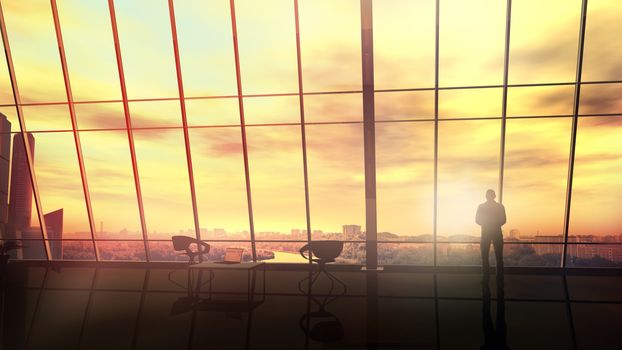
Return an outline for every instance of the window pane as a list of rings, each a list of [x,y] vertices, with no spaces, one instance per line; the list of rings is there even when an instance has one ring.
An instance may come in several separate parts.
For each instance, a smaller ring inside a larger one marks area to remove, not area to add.
[[[175,12],[185,96],[237,95],[237,92],[229,1],[223,0],[204,1],[200,0],[175,1]]]
[[[186,105],[187,121],[189,126],[225,125],[240,125],[240,120],[239,107],[237,98],[226,98],[222,99],[200,99],[192,100],[186,99]]]
[[[414,122],[412,123],[384,123],[376,124],[377,213],[378,227],[378,240],[386,240],[429,241],[433,240],[433,217],[434,195],[433,185],[434,167],[434,124],[430,122]]]
[[[100,260],[105,261],[145,261],[145,247],[143,241],[99,241],[97,244],[100,256]]]
[[[22,101],[26,103],[31,102],[52,101],[57,102],[66,101],[66,95],[53,20],[50,4],[46,1],[28,2],[18,0],[2,1],[11,52]]]
[[[435,54],[435,1],[423,0],[414,1],[410,0],[395,0],[373,2],[374,75],[375,89],[390,89],[434,86]]]
[[[15,103],[8,67],[6,63],[6,59],[2,59],[0,62],[0,104],[13,104]]]
[[[567,252],[567,265],[573,267],[622,267],[622,245],[618,244],[569,244]],[[587,237],[582,237],[577,239],[570,239],[569,242],[585,242],[590,243],[598,240]]]
[[[182,126],[182,122],[179,101],[151,101],[147,102],[133,102],[129,104],[132,124],[133,128],[165,127],[178,126]]]
[[[311,226],[312,230],[320,230],[324,233],[339,233],[331,239],[345,239],[341,234],[343,225],[365,225],[364,163],[363,138],[363,125],[311,125],[306,127],[307,138],[310,210]]]
[[[433,248],[432,244],[421,244],[401,243],[397,244],[385,243],[380,243],[378,246],[378,263],[381,265],[408,265],[429,266],[433,266]]]
[[[178,97],[178,92],[169,13],[166,1],[140,0],[136,1],[115,1],[115,8],[121,49],[128,96],[130,99],[141,98],[170,97]]]
[[[78,127],[80,130],[93,129],[125,129],[126,127],[125,115],[122,103],[104,103],[92,104],[75,104],[74,106]]]
[[[80,136],[85,167],[87,175],[93,214],[96,230],[95,234],[97,238],[136,239],[142,238],[142,231],[140,223],[137,199],[130,154],[128,136],[125,131],[98,131],[96,132],[81,132]]]
[[[502,97],[502,89],[498,88],[495,89],[490,88],[486,89],[439,90],[439,118],[464,118],[497,117],[501,115]]]
[[[147,228],[151,239],[169,239],[171,235],[180,233],[192,236],[195,235],[192,205],[189,188],[188,171],[182,130],[177,129],[170,130],[147,130],[133,131],[136,145],[136,154],[140,177]]]
[[[247,128],[251,185],[252,191],[254,224],[257,239],[292,239],[291,230],[306,227],[306,215],[300,126],[280,126],[278,127],[257,127]]]
[[[572,118],[527,119],[507,120],[506,137],[504,191],[503,201],[505,206],[508,220],[503,230],[507,238],[530,241],[537,240],[541,235],[561,238],[563,234],[566,188]]]
[[[437,240],[462,241],[466,239],[479,239],[480,233],[480,227],[475,224],[475,214],[478,204],[485,200],[485,193],[487,189],[496,189],[498,185],[500,134],[500,120],[492,121],[451,121],[441,122],[439,126],[438,181],[438,225]]]
[[[62,250],[62,255],[60,255],[60,258],[66,260],[95,260],[95,253],[93,247],[93,242],[90,240],[72,241],[68,241],[49,241],[51,251],[53,256],[57,253],[58,250]]]
[[[622,3],[616,0],[601,0],[589,2],[587,17],[584,53],[584,62],[582,74],[582,81],[622,80],[622,59],[620,52],[622,45],[619,34],[622,30],[622,23],[620,19],[622,15]]]
[[[475,0],[471,1],[455,0],[442,0],[440,10],[440,38],[439,77],[441,86],[484,85],[502,84],[505,35],[506,9],[506,2],[494,0]]]
[[[574,94],[575,86],[542,86],[540,87],[525,87],[509,88],[507,98],[507,116],[537,116],[560,115],[572,115],[573,111]]]
[[[198,213],[202,227],[201,234],[202,239],[235,239],[246,240],[250,239],[249,230],[249,223],[241,135],[239,127],[229,128],[189,129],[193,160],[193,169],[196,189]]]
[[[375,94],[375,120],[394,120],[417,119],[434,119],[434,91],[410,91],[408,92],[387,92]]]
[[[32,134],[32,147],[34,151],[34,165],[43,212],[50,218],[46,220],[49,238],[90,238],[91,234],[88,219],[73,134],[69,132],[59,132],[57,133],[40,133]],[[15,137],[21,138],[21,134]],[[32,213],[36,216],[36,211]]]
[[[598,84],[596,85],[582,85],[581,91],[580,108],[580,115],[601,114],[622,114],[622,84]]]
[[[240,56],[241,74],[243,81],[243,94],[276,93],[293,92],[298,91],[295,25],[293,1],[287,0],[266,0],[262,1],[250,0],[239,0],[235,2]]]
[[[556,0],[543,2],[535,0],[512,1],[509,79],[510,84],[527,83],[569,82],[575,81],[581,6],[581,1]]]
[[[357,121],[362,121],[363,117],[362,94],[358,93],[354,94],[337,94],[315,95],[307,95],[304,97],[305,113],[305,122],[309,123],[316,122],[334,122]]]
[[[28,131],[39,131],[56,130],[71,131],[72,127],[69,110],[67,104],[62,104],[60,105],[30,106],[22,106],[23,116]],[[19,131],[19,124],[17,124],[15,131]]]
[[[480,244],[459,244],[441,243],[437,245],[437,265],[442,266],[480,266],[482,265],[480,249]],[[489,259],[491,266],[495,266],[494,250],[492,246],[491,247]]]
[[[87,2],[76,0],[64,0],[59,2],[58,8],[64,43],[73,96],[75,101],[94,100],[117,100],[121,98],[119,79],[110,19],[108,13],[108,6],[106,1],[91,1]]]
[[[360,2],[356,0],[344,0],[340,1],[328,0],[306,0],[299,3],[301,48],[304,85],[305,91],[328,91],[361,90],[361,31]]]
[[[580,118],[577,139],[570,224],[570,237],[582,241],[585,237],[594,236],[593,241],[600,242],[606,240],[608,236],[618,237],[622,230],[622,218],[619,214],[622,203],[622,184],[619,179],[622,171],[622,140],[620,136],[622,129],[622,119],[616,117],[602,118]]]
[[[561,256],[563,244],[504,244],[504,266],[525,266],[548,267],[557,267],[561,266]],[[556,242],[563,242],[561,236],[556,237]],[[490,261],[492,265],[495,260],[491,255]]]
[[[246,124],[261,124],[284,123],[300,123],[300,105],[298,96],[284,96],[282,97],[263,97],[245,98],[244,102],[245,120]]]

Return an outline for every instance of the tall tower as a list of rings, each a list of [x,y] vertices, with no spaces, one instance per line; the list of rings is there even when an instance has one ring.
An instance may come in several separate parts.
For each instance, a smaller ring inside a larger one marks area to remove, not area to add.
[[[48,213],[44,215],[44,220],[46,225],[48,237],[51,241],[50,242],[50,251],[52,259],[62,259],[62,243],[63,221],[63,210],[62,208],[55,211]]]
[[[25,149],[24,147],[22,134],[19,133],[14,136],[13,142],[12,163],[10,187],[11,186],[8,221],[13,230],[18,230],[22,231],[30,226],[33,190],[29,172]],[[28,145],[34,158],[34,152],[35,140],[33,134],[27,133]]]
[[[8,205],[9,183],[10,148],[11,136],[11,125],[6,116],[0,113],[0,225],[5,226],[8,222]]]

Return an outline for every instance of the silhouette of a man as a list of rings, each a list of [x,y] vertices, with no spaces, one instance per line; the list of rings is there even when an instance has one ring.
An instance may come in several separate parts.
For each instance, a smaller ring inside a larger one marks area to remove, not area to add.
[[[494,247],[497,270],[497,279],[502,281],[503,277],[503,237],[501,228],[506,222],[506,216],[505,209],[503,205],[495,201],[496,195],[493,189],[487,189],[486,196],[487,201],[479,205],[476,214],[476,223],[481,226],[481,238],[480,247],[482,259],[483,273],[483,281],[487,282],[489,279],[490,266],[489,265],[489,254],[491,240]]]

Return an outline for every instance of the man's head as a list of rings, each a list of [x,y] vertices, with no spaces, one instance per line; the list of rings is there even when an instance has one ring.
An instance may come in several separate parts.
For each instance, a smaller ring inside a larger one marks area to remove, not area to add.
[[[496,197],[495,191],[491,189],[488,189],[486,192],[486,199],[489,201],[494,201],[494,200]]]

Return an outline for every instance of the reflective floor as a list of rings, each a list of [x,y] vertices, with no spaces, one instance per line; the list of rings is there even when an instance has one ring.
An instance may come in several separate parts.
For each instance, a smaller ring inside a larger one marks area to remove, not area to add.
[[[209,289],[209,274],[195,275],[195,285],[204,284],[199,291],[187,291],[187,270],[128,268],[66,268],[18,267],[14,265],[5,280],[2,297],[2,349],[376,349],[618,349],[622,343],[622,276],[505,275],[504,293],[500,293],[493,279],[489,288],[482,285],[478,274],[450,273],[335,272],[331,275],[338,280],[331,286],[329,275],[321,274],[311,285],[308,272],[267,270],[265,277],[265,296],[263,271],[259,270],[255,278],[247,279],[246,271],[216,271]]]

